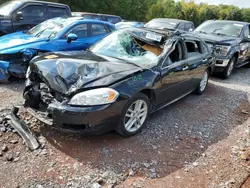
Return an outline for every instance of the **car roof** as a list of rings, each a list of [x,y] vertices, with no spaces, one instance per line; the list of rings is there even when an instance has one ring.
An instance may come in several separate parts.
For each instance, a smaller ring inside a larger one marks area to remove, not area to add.
[[[46,1],[32,0],[19,0],[19,1],[27,3],[37,3],[50,4],[64,6],[70,7],[68,5],[60,3]]]
[[[179,23],[181,22],[190,23],[194,23],[191,21],[178,19],[166,18],[155,18],[150,21],[160,21],[165,22],[163,21],[167,22],[171,21]]]
[[[204,22],[225,22],[239,24],[246,25],[250,24],[250,23],[246,22],[239,21],[227,20],[208,20]]]
[[[160,29],[148,28],[142,27],[144,28],[129,28],[132,29],[139,30],[149,32],[156,32],[154,33],[159,34],[165,36],[166,40],[167,38],[180,37],[187,37],[194,38],[202,40],[196,33],[192,33],[184,31],[178,30],[174,30]]]
[[[84,12],[72,12],[72,14],[80,14],[93,15],[106,16],[110,16],[122,18],[120,16],[107,14],[96,13]]]

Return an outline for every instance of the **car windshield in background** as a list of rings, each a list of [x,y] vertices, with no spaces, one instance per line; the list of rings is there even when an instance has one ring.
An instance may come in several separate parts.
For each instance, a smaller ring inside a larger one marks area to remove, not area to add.
[[[145,27],[150,28],[156,28],[165,29],[163,28],[170,29],[175,29],[178,24],[177,22],[171,21],[166,22],[168,21],[154,20],[153,20],[149,22],[145,25]]]
[[[14,9],[22,3],[22,1],[10,1],[1,5],[0,6],[0,15],[6,16],[10,14]]]
[[[59,32],[66,27],[74,22],[80,18],[73,17],[71,18],[66,18],[68,19],[62,18],[57,18],[46,21],[36,26],[28,31],[27,34],[28,34],[35,37],[46,38],[53,38],[57,36],[58,32]]]
[[[133,63],[143,68],[151,68],[157,65],[159,56],[162,53],[163,49],[157,46],[144,42],[133,34],[140,35],[145,35],[146,39],[154,40],[158,42],[162,39],[161,36],[148,33],[146,35],[141,31],[136,31],[128,29],[124,29],[115,32],[111,34],[92,47],[90,51],[99,55],[101,55],[121,59],[128,62]]]
[[[220,22],[215,21],[211,22],[207,22],[198,27],[195,31],[200,33],[209,34],[219,35],[224,36],[235,37],[239,37],[242,31],[243,26],[244,25],[230,22]]]

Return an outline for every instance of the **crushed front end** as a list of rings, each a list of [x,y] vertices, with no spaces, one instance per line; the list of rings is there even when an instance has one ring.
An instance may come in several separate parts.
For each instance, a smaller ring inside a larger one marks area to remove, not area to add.
[[[8,82],[10,77],[19,78],[25,78],[26,71],[29,65],[30,60],[35,56],[39,54],[36,50],[30,49],[25,49],[20,51],[14,52],[0,52],[0,82]]]

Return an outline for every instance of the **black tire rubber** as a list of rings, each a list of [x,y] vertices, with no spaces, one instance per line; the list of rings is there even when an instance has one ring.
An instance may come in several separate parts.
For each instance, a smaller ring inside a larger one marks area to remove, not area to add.
[[[228,79],[228,77],[232,74],[233,70],[232,71],[229,76],[227,73],[230,66],[230,64],[234,62],[234,66],[236,63],[237,59],[234,55],[230,60],[227,66],[223,72],[222,74],[222,78],[227,79]]]
[[[125,106],[122,112],[122,114],[119,120],[118,121],[118,125],[116,129],[116,132],[122,136],[125,137],[129,137],[137,134],[143,127],[147,121],[150,109],[150,101],[148,97],[144,94],[142,93],[138,93],[138,94],[129,100]],[[128,132],[125,127],[124,124],[124,119],[127,111],[130,106],[137,100],[141,100],[145,101],[148,106],[148,111],[146,119],[142,126],[136,131],[134,132]]]
[[[210,76],[210,72],[211,71],[207,70],[206,71],[208,75],[208,78],[205,89],[202,91],[201,92],[200,82],[199,84],[195,91],[193,92],[198,95],[202,95],[205,91],[207,87],[209,78]]]

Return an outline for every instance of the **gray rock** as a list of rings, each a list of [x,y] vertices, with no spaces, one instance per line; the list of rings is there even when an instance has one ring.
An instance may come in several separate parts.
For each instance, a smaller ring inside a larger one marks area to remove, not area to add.
[[[43,188],[43,186],[39,184],[35,186],[37,187],[35,188]]]
[[[18,140],[11,140],[10,143],[13,144],[17,144],[18,142]]]
[[[14,158],[12,154],[7,154],[6,156],[6,160],[11,162],[11,160],[12,162]]]
[[[4,144],[1,149],[3,152],[7,152],[8,150],[8,148],[6,144]]]
[[[0,116],[0,124],[4,123],[3,122],[3,120]]]
[[[134,171],[131,169],[129,169],[129,176],[134,176]]]
[[[102,187],[99,183],[95,183],[90,187],[93,188],[102,188]]]

